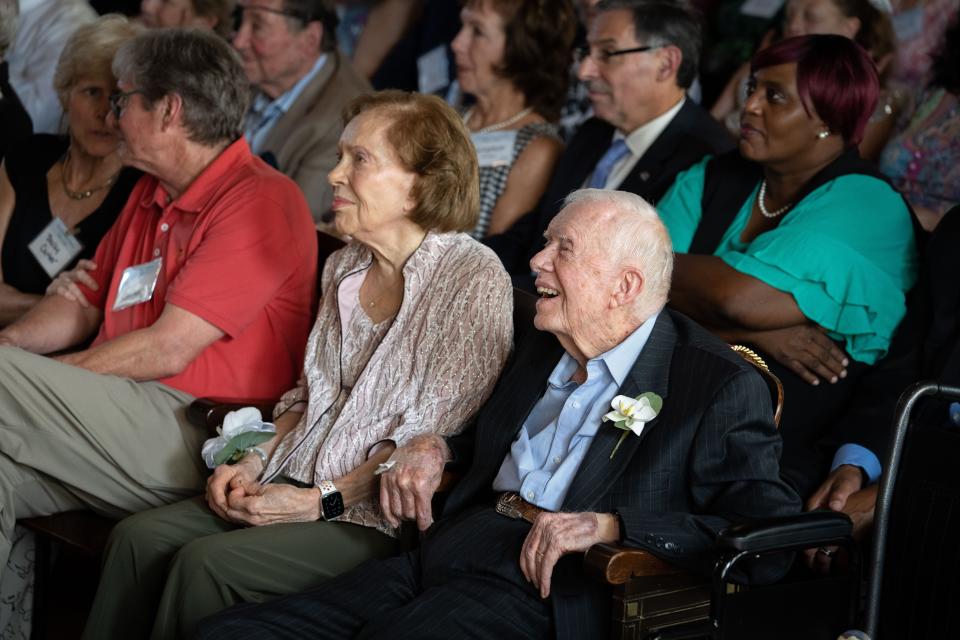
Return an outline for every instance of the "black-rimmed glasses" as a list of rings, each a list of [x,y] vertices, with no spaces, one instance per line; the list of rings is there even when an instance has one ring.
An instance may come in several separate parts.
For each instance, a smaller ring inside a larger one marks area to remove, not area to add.
[[[575,51],[575,60],[578,65],[589,57],[599,64],[608,64],[612,58],[632,53],[637,53],[646,52],[660,48],[666,45],[648,45],[614,50],[604,49],[595,50],[588,46],[584,46],[578,47]]]
[[[111,112],[116,120],[120,119],[130,97],[136,94],[143,94],[143,90],[133,90],[126,92],[119,92],[111,94],[109,98],[109,104]]]

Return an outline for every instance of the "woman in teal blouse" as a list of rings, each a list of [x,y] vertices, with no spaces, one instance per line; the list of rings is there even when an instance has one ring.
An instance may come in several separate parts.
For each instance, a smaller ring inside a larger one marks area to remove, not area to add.
[[[677,255],[670,303],[731,342],[748,343],[762,353],[785,384],[785,404],[781,429],[784,441],[783,473],[806,496],[822,478],[837,445],[856,444],[858,434],[845,434],[831,425],[862,370],[883,356],[905,311],[905,295],[916,279],[917,261],[911,214],[903,198],[856,155],[856,147],[876,103],[879,84],[870,57],[850,40],[835,36],[807,36],[787,39],[757,54],[752,63],[748,95],[741,117],[739,152],[704,161],[681,174],[657,207],[670,232]],[[854,458],[839,458],[869,478],[878,473],[879,461],[858,458],[871,452],[854,450]]]

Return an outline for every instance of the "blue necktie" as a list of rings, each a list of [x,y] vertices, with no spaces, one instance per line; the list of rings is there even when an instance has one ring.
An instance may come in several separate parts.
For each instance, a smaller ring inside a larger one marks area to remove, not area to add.
[[[614,167],[623,157],[627,155],[630,151],[626,144],[624,139],[621,138],[614,141],[598,162],[588,185],[589,188],[605,188],[605,185]]]

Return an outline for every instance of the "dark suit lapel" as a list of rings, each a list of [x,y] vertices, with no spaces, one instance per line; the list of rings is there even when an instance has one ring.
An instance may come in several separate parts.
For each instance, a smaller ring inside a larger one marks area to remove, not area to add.
[[[634,453],[651,430],[659,427],[659,416],[646,425],[640,436],[628,433],[611,461],[610,456],[623,432],[607,423],[601,425],[569,489],[562,508],[566,511],[589,511],[607,491],[609,486],[615,481],[629,464]],[[641,393],[652,392],[660,396],[666,405],[668,401],[668,385],[671,362],[677,335],[675,327],[668,311],[663,310],[658,318],[644,348],[617,395],[635,397]]]
[[[563,354],[563,349],[552,334],[534,330],[532,338],[525,347],[507,377],[501,381],[502,388],[495,395],[497,404],[491,408],[494,419],[484,421],[478,433],[479,442],[478,449],[485,452],[484,457],[493,460],[498,467],[509,450],[527,416],[543,395],[550,375]]]
[[[615,129],[607,123],[599,120],[593,120],[584,125],[584,130],[580,133],[583,144],[571,144],[568,153],[573,162],[572,169],[564,181],[570,191],[581,188],[592,174],[597,164],[611,145]]]
[[[663,131],[638,161],[634,167],[618,188],[620,190],[638,194],[647,199],[647,192],[651,184],[656,183],[663,172],[662,167],[676,154],[677,139],[690,127],[694,118],[693,103],[688,97],[681,108]]]

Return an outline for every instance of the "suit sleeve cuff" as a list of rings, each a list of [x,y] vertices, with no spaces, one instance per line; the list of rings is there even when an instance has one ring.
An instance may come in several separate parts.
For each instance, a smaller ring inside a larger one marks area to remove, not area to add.
[[[840,446],[834,456],[831,468],[831,472],[842,465],[850,465],[860,467],[866,475],[869,484],[875,483],[879,478],[882,472],[882,468],[878,458],[872,451],[860,445],[850,443]]]

